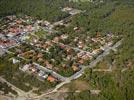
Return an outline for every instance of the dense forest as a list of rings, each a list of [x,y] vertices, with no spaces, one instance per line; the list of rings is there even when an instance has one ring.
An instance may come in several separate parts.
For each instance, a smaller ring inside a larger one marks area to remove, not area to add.
[[[105,32],[111,31],[123,35],[123,43],[121,47],[120,45],[119,51],[116,53],[111,53],[107,58],[107,60],[113,64],[116,68],[112,73],[102,73],[104,72],[99,73],[95,73],[91,71],[93,69],[87,70],[86,69],[87,73],[83,76],[83,78],[81,79],[91,84],[92,80],[94,85],[97,85],[97,89],[98,88],[102,90],[100,94],[98,95],[93,95],[89,92],[91,91],[86,90],[80,93],[75,93],[71,92],[68,97],[67,100],[132,100],[134,99],[134,95],[132,91],[134,91],[134,80],[133,82],[134,76],[133,77],[134,69],[133,71],[134,65],[134,28],[133,30],[134,24],[134,13],[133,15],[134,9],[134,2],[129,0],[128,1],[118,0],[113,0],[110,2],[108,2],[95,7],[92,7],[89,12],[84,15],[78,16],[76,21],[73,20],[73,24],[77,25],[81,27],[84,27],[86,33],[87,30],[89,34],[96,32],[96,31]],[[123,72],[121,72],[122,69],[126,69],[127,67],[127,71]],[[86,20],[89,19],[89,21]]]
[[[68,16],[68,14],[66,13],[61,12],[60,10],[60,6],[57,5],[57,3],[60,3],[60,0],[56,0],[54,3],[54,0],[9,0],[11,1],[7,0],[0,0],[0,14],[1,18],[3,16],[15,14],[24,14],[36,17],[41,19],[45,19],[54,22],[52,21],[57,21],[63,18]]]
[[[112,73],[92,73],[91,69],[90,68],[84,76],[83,75],[83,80],[87,81],[88,82],[92,80],[97,87],[103,91],[98,95],[91,95],[91,93],[87,90],[88,91],[83,91],[80,93],[69,93],[69,96],[65,99],[70,100],[133,100],[134,98],[134,92],[133,94],[134,88],[134,35],[134,1],[132,0],[104,0],[104,2],[103,3],[99,3],[81,2],[80,3],[68,2],[68,0],[0,0],[0,17],[7,16],[5,15],[20,14],[26,14],[32,16],[52,22],[60,20],[65,17],[70,16],[66,13],[61,12],[61,7],[67,7],[65,6],[73,7],[78,9],[85,10],[86,12],[79,15],[74,16],[71,20],[71,25],[68,27],[64,27],[58,30],[65,33],[73,33],[73,27],[80,27],[84,30],[79,34],[89,34],[93,35],[98,31],[102,33],[111,32],[115,33],[116,35],[121,34],[123,38],[123,42],[119,49],[119,51],[115,53],[111,53],[107,58],[107,60],[113,64],[116,68]],[[122,73],[121,70],[124,68],[128,68],[128,70]]]

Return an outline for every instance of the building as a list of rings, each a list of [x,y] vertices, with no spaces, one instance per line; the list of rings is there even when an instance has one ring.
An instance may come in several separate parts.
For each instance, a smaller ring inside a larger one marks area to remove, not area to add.
[[[57,79],[50,75],[51,76],[48,76],[47,80],[51,82],[55,82]]]
[[[72,66],[74,72],[78,71],[79,69],[79,67],[75,65]]]
[[[25,65],[20,69],[25,72],[26,71],[27,71],[30,66],[31,65],[27,64]]]

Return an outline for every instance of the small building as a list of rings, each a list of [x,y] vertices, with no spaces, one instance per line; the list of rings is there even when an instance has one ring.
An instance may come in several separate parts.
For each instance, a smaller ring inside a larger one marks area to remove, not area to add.
[[[48,76],[48,74],[45,74],[42,76],[45,80]]]
[[[78,59],[79,58],[80,58],[85,55],[86,55],[86,52],[82,52],[84,51],[80,52],[77,54]]]
[[[56,37],[52,40],[54,40],[54,42],[59,42],[60,38],[58,37]]]
[[[54,68],[53,67],[53,65],[48,63],[47,65],[46,63],[46,67],[50,69]]]
[[[64,12],[71,11],[72,9],[73,8],[66,7],[61,10]]]
[[[12,59],[13,63],[14,64],[15,64],[19,62],[20,62],[20,61],[14,58]]]
[[[79,69],[79,67],[75,65],[72,66],[74,72],[78,71]]]
[[[57,79],[50,75],[51,76],[48,76],[47,80],[51,82],[55,82]]]
[[[25,65],[20,69],[25,72],[26,71],[27,71],[30,65],[28,64]]]
[[[99,53],[101,49],[95,49],[95,51],[94,49],[92,53],[95,55]]]
[[[45,72],[41,70],[40,70],[38,74],[38,76],[43,76]]]
[[[63,34],[62,36],[61,34],[61,37],[63,40],[68,38],[68,35]]]
[[[78,61],[80,64],[84,64],[84,60],[82,59]]]
[[[69,14],[74,15],[81,13],[81,10],[74,9],[70,11]]]
[[[31,72],[34,73],[38,70],[34,67],[31,67]]]

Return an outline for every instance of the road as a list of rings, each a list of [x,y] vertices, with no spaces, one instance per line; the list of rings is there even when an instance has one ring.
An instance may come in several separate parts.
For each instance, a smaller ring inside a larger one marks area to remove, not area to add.
[[[65,79],[70,79],[70,82],[71,80],[79,78],[84,72],[85,69],[89,67],[89,68],[92,68],[96,66],[97,63],[102,60],[103,58],[110,53],[110,50],[116,51],[116,49],[119,45],[121,45],[122,40],[118,41],[115,45],[112,46],[112,47],[105,47],[105,49],[104,52],[100,55],[88,65],[86,66],[81,66],[82,69],[79,72],[77,72],[73,75],[72,76]],[[72,47],[67,45],[64,45],[65,46],[69,47],[77,51],[86,52],[86,53],[90,53],[91,54],[90,52],[79,49],[82,49],[76,48],[76,47]],[[54,43],[61,44],[61,43],[55,42],[53,41]],[[63,45],[63,44],[62,45]],[[65,78],[65,77],[64,78]]]
[[[39,100],[44,96],[57,92],[59,91],[57,90],[65,84],[70,83],[70,80],[65,79],[67,80],[63,82],[62,82],[59,84],[51,91],[38,96],[29,98],[30,100],[34,100],[38,99]]]
[[[80,66],[83,68],[78,72],[77,72],[73,75],[71,77],[65,78],[64,76],[65,80],[65,81],[59,84],[55,87],[56,88],[52,90],[52,91],[41,95],[33,98],[31,99],[37,99],[41,98],[46,95],[57,92],[59,88],[60,88],[64,85],[71,82],[73,80],[78,78],[84,73],[85,69],[90,68],[91,68],[95,67],[98,62],[102,60],[105,56],[109,54],[111,50],[116,50],[117,47],[121,45],[122,41],[123,40],[121,40],[117,42],[114,46],[106,48],[102,54],[101,54],[93,61],[88,65],[86,66]]]
[[[72,49],[79,52],[84,52],[91,55],[92,56],[93,56],[93,52],[92,54],[91,52],[80,49],[78,47],[74,47],[67,45],[65,45],[65,44],[53,41],[52,42],[60,45],[64,45],[64,46]]]
[[[59,25],[63,23],[65,23],[63,22],[73,17],[75,15],[71,15],[59,21],[53,23],[52,25],[53,27],[52,28],[57,25]]]
[[[45,72],[51,73],[51,75],[55,77],[61,81],[65,81],[67,78],[62,76],[59,74],[55,72],[54,71],[47,68],[43,66],[42,66],[39,64],[35,62],[32,63],[38,67],[36,68]],[[26,60],[28,59],[25,59],[25,58],[18,55],[19,58]]]
[[[78,72],[77,72],[73,75],[69,77],[64,77],[55,72],[44,67],[36,63],[33,63],[38,66],[38,68],[47,72],[51,72],[52,74],[53,75],[59,78],[62,82],[55,87],[52,91],[45,93],[39,96],[29,97],[27,97],[29,96],[24,94],[26,93],[24,93],[19,89],[14,86],[11,84],[11,86],[12,86],[19,91],[21,92],[19,94],[22,92],[23,96],[29,100],[35,100],[40,99],[44,96],[57,92],[58,92],[58,89],[62,87],[64,85],[69,83],[73,80],[78,78],[83,74],[84,74],[85,69],[90,68],[91,68],[95,67],[97,63],[101,61],[105,56],[109,54],[111,50],[114,50],[115,51],[117,47],[121,45],[122,41],[121,39],[120,41],[119,41],[114,45],[111,47],[109,47],[105,48],[104,52],[101,54],[94,60],[88,65],[86,66],[81,66],[81,70]],[[19,97],[21,97],[20,95]]]
[[[112,47],[108,47],[108,48],[104,50],[104,52],[100,55],[88,65],[86,66],[82,66],[82,69],[81,70],[70,77],[69,76],[70,81],[74,79],[79,78],[77,77],[82,75],[80,74],[83,74],[86,68],[91,68],[95,67],[97,63],[101,61],[104,57],[110,53],[110,51],[115,49],[119,46],[121,45],[122,41],[121,39],[120,41],[119,41],[113,46]]]
[[[62,81],[65,81],[66,79],[66,77],[64,77],[57,73],[51,70],[46,68],[47,67],[44,67],[34,62],[33,64],[35,64],[38,68],[38,69],[42,70],[46,72],[50,72],[51,74],[57,78]]]
[[[25,96],[26,94],[27,93],[23,91],[10,83],[6,80],[4,78],[0,77],[0,81],[3,82],[7,83],[7,84],[13,88],[18,94],[20,96]]]

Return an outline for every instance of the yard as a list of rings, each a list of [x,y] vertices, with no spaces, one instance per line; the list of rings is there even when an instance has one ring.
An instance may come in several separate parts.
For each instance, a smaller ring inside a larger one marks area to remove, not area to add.
[[[27,92],[35,88],[36,88],[36,92],[37,90],[39,94],[40,93],[48,90],[49,89],[54,88],[57,83],[58,82],[54,83],[56,82],[50,82],[46,80],[42,81],[38,80],[36,76],[33,74],[31,74],[25,73],[20,70],[19,71],[19,67],[24,65],[25,63],[29,63],[21,59],[21,62],[19,63],[13,64],[12,59],[11,61],[11,56],[7,56],[5,57],[3,58],[5,59],[0,58],[0,62],[1,60],[0,65],[1,65],[0,68],[0,75],[4,77],[3,78],[7,79],[6,80],[14,85],[19,88]],[[6,63],[1,63],[4,61]],[[13,58],[13,55],[12,56]]]

